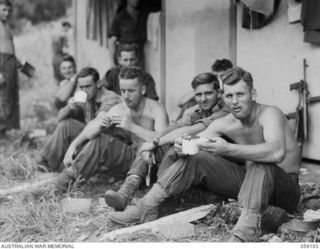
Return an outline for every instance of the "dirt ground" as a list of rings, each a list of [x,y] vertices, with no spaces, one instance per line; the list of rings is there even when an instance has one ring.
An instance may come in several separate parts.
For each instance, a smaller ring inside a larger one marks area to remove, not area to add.
[[[112,208],[97,204],[91,205],[90,209],[80,213],[69,213],[63,210],[62,200],[66,197],[89,198],[95,204],[107,189],[118,189],[122,182],[119,178],[109,175],[105,172],[101,172],[101,174],[82,187],[73,188],[65,196],[56,196],[52,192],[38,199],[27,193],[23,193],[0,196],[0,242],[97,242],[103,234],[121,228],[108,221],[107,217]],[[52,105],[53,97],[56,87],[53,80],[51,65],[50,42],[50,35],[57,23],[51,23],[31,28],[27,32],[16,38],[17,54],[31,62],[36,68],[36,77],[29,79],[20,74],[21,120],[22,130],[10,132],[7,138],[0,138],[0,188],[3,189],[23,183],[36,181],[41,177],[36,168],[35,157],[47,137],[37,138],[30,138],[30,133],[35,129],[45,129],[49,135],[53,132],[56,126],[55,111]],[[215,205],[215,209],[202,219],[193,222],[196,226],[196,230],[193,236],[178,238],[172,238],[149,232],[140,233],[115,239],[115,242],[133,241],[142,242],[223,242],[228,240],[231,230],[237,221],[240,211],[238,204],[234,201],[220,201],[214,196],[195,188],[180,196],[167,200],[161,207],[159,216],[163,216],[185,210],[193,207],[211,203]],[[267,229],[260,242],[274,241],[293,242],[320,242],[319,228],[306,232],[296,232],[291,230],[287,223],[278,228],[279,224],[273,224],[266,222]],[[306,209],[320,209],[320,196],[316,195],[312,197],[304,198],[316,188],[315,184],[306,184],[309,180],[305,171],[301,185],[302,198],[297,212],[294,217],[301,217]],[[294,218],[276,209],[274,215],[273,223]],[[141,190],[134,198],[142,197],[146,190]]]

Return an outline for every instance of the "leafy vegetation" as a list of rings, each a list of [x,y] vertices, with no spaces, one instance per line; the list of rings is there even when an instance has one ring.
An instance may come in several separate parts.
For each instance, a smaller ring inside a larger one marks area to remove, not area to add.
[[[39,24],[39,23],[51,21],[66,16],[67,12],[71,5],[72,0],[13,0],[13,13],[12,24],[15,33],[19,33],[23,30],[24,26],[28,23],[35,24]]]

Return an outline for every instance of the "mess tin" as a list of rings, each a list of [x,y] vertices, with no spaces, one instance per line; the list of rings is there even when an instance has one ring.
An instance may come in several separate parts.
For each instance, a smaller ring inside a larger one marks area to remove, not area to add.
[[[194,155],[198,153],[199,153],[199,147],[197,143],[196,144],[196,140],[200,138],[199,136],[183,136],[182,139],[182,153],[186,155]]]

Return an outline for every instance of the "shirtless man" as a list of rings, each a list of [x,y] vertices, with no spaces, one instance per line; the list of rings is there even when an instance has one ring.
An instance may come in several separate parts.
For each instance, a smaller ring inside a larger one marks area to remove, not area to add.
[[[102,111],[98,114],[96,118],[89,122],[82,132],[73,140],[68,149],[63,160],[64,165],[68,167],[58,178],[55,187],[62,187],[67,185],[70,180],[75,180],[80,175],[83,179],[87,180],[96,173],[100,166],[106,167],[111,171],[115,171],[122,174],[126,174],[136,155],[137,150],[143,141],[152,139],[156,133],[161,131],[167,127],[168,121],[168,117],[164,107],[159,103],[143,96],[146,90],[146,86],[141,83],[141,77],[143,77],[143,72],[140,68],[131,66],[122,69],[119,76],[121,92],[124,102],[118,104],[111,108],[108,112]]]
[[[0,135],[5,135],[5,131],[11,128],[15,129],[19,129],[20,127],[19,100],[18,83],[17,61],[15,56],[15,52],[12,34],[8,25],[7,22],[11,12],[12,5],[10,0],[0,0]]]
[[[204,184],[210,190],[220,195],[238,200],[242,207],[242,211],[238,221],[232,232],[231,241],[257,241],[260,234],[260,224],[262,213],[269,204],[280,207],[291,213],[295,211],[300,195],[298,176],[300,160],[300,152],[292,132],[285,116],[277,107],[259,104],[255,102],[256,93],[254,89],[251,74],[238,67],[226,71],[222,78],[224,87],[224,100],[231,110],[230,114],[212,122],[208,128],[198,135],[211,139],[210,141],[198,144],[201,150],[199,154],[192,156],[184,156],[169,168],[165,172],[147,194],[133,206],[128,206],[124,212],[116,212],[110,215],[111,220],[118,223],[125,224],[150,221],[157,217],[157,208],[165,198],[178,194],[186,190],[192,185]],[[243,165],[237,164],[227,158],[243,159],[247,162]],[[181,153],[181,139],[177,139],[175,145],[177,153]],[[236,143],[228,143],[222,136],[232,139]]]

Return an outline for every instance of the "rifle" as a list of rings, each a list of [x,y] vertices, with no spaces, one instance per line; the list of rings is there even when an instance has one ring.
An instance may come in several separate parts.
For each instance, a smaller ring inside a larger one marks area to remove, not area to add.
[[[306,70],[308,66],[305,58],[303,61],[303,79],[296,83],[290,84],[290,91],[297,90],[299,95],[299,100],[296,109],[295,113],[290,113],[287,115],[288,119],[295,119],[295,127],[294,131],[297,141],[301,148],[301,153],[303,147],[304,141],[308,139],[309,125],[309,121],[308,108],[309,104],[320,102],[320,96],[310,97],[310,93],[308,90],[308,86],[306,80]]]

